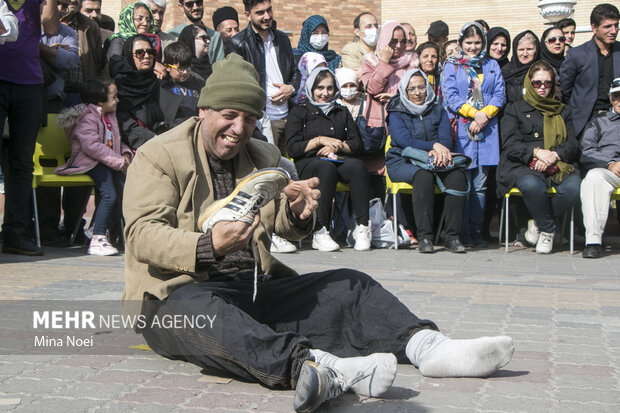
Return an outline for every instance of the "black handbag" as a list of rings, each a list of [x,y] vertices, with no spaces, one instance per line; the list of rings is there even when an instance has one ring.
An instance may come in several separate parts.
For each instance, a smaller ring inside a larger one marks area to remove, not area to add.
[[[364,111],[365,98],[367,93],[367,86],[364,87],[364,92],[356,120],[356,124],[360,137],[362,145],[360,153],[363,155],[375,155],[384,151],[387,135],[385,124],[384,103],[381,104],[382,123],[382,127],[369,127],[366,119],[363,115]],[[370,100],[372,103],[372,98]]]

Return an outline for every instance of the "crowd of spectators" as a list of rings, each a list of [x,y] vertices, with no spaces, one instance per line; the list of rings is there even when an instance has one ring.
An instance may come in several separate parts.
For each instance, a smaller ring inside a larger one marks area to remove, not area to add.
[[[122,248],[120,209],[124,175],[136,150],[155,136],[198,115],[197,101],[215,62],[234,52],[254,66],[267,100],[253,137],[276,145],[282,156],[280,165],[294,178],[320,177],[321,196],[311,246],[322,251],[337,251],[341,244],[332,238],[334,199],[348,221],[350,244],[357,250],[370,250],[369,199],[386,196],[386,173],[392,181],[412,184],[412,196],[398,196],[397,205],[385,205],[389,216],[396,208],[410,238],[422,253],[434,252],[437,208],[443,208],[444,223],[441,236],[447,250],[460,254],[470,247],[487,248],[489,241],[489,224],[502,197],[515,186],[524,197],[510,242],[531,244],[538,253],[551,253],[562,215],[581,202],[585,239],[584,258],[600,257],[611,194],[620,184],[620,44],[617,40],[619,13],[615,5],[599,4],[591,11],[590,22],[593,38],[582,45],[574,45],[576,22],[568,18],[550,26],[539,36],[530,29],[512,36],[504,27],[490,27],[483,19],[465,23],[456,37],[444,21],[435,21],[423,32],[407,22],[380,21],[370,12],[361,12],[352,23],[353,41],[339,51],[330,46],[329,16],[312,15],[303,22],[296,48],[286,33],[276,29],[271,0],[242,0],[248,25],[241,29],[237,10],[229,5],[215,10],[207,27],[203,0],[178,0],[185,21],[165,32],[166,0],[147,0],[128,4],[115,20],[101,13],[101,0],[24,0],[21,4],[0,0],[0,131],[4,131],[2,168],[5,194],[2,252],[35,255],[44,253],[33,240],[32,160],[38,129],[53,121],[65,128],[73,152],[58,174],[88,174],[95,183],[97,209],[89,230],[78,217],[90,188],[37,189],[42,245],[68,246],[75,221],[89,241],[89,254],[112,255]],[[361,120],[367,128],[384,129],[391,140],[388,151],[369,152],[358,129]],[[426,151],[432,164],[443,169],[435,174],[410,162],[402,154],[409,148]],[[272,252],[292,252],[296,246],[272,233]],[[456,152],[472,159],[469,167],[446,170]],[[449,191],[435,203],[435,179],[441,179]],[[348,198],[337,193],[338,182],[348,185]]]

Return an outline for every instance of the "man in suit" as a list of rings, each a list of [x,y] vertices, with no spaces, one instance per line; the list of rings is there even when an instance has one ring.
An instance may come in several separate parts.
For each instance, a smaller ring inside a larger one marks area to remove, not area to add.
[[[570,105],[573,111],[573,123],[576,134],[580,135],[588,121],[594,117],[604,116],[610,110],[610,104],[607,93],[610,85],[614,78],[620,76],[620,42],[616,41],[620,15],[617,8],[610,4],[599,4],[593,9],[590,18],[594,38],[584,44],[570,49],[565,60],[560,69],[560,83],[562,87],[563,100]]]

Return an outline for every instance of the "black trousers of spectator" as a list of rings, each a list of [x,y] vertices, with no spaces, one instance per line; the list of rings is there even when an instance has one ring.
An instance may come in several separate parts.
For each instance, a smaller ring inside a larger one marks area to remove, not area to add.
[[[9,127],[8,170],[2,172],[6,175],[5,184],[5,202],[4,219],[2,229],[5,240],[29,237],[28,228],[32,221],[32,188],[33,156],[36,139],[42,115],[43,85],[22,85],[0,80],[0,131],[4,131],[4,121],[8,118]]]
[[[64,212],[64,225],[68,234],[71,235],[76,224],[84,212],[82,209],[92,190],[91,186],[80,186],[76,187],[64,187],[62,193],[62,203],[61,200],[61,190],[57,187],[41,187],[37,188],[37,200],[39,219],[40,233],[42,239],[53,237],[57,232],[61,214],[61,205]],[[81,238],[79,232],[77,238]]]
[[[307,179],[313,177],[318,177],[320,181],[318,189],[322,192],[317,211],[316,228],[326,227],[329,231],[332,206],[338,181],[342,181],[348,184],[350,189],[350,197],[355,211],[357,224],[368,225],[369,215],[369,203],[370,179],[365,165],[361,159],[345,157],[342,163],[333,162],[317,158],[305,159],[297,162],[297,169],[301,171],[301,179]]]
[[[349,269],[339,269],[294,277],[275,279],[266,277],[259,281],[256,302],[252,302],[253,278],[251,274],[190,284],[177,289],[164,301],[153,300],[144,302],[143,312],[147,317],[147,327],[141,331],[150,347],[164,357],[185,360],[208,370],[227,373],[246,380],[259,382],[270,387],[283,388],[294,388],[301,366],[311,357],[308,350],[312,348],[321,349],[342,357],[364,356],[376,352],[392,352],[402,361],[406,361],[405,348],[410,336],[423,329],[438,329],[432,321],[419,319],[394,296],[368,275]],[[209,316],[214,319],[213,326],[207,321],[205,328],[152,328],[152,319],[163,319],[163,315]]]
[[[413,191],[412,193],[414,217],[417,229],[418,239],[428,238],[432,239],[433,235],[434,209],[434,196],[435,176],[431,172],[421,169],[414,174],[413,181]],[[466,197],[446,194],[444,205],[445,227],[445,240],[458,239],[462,226],[462,218]],[[447,189],[453,189],[461,191],[465,191],[467,187],[467,183],[464,173],[459,169],[455,169],[450,171],[438,173],[444,184]]]

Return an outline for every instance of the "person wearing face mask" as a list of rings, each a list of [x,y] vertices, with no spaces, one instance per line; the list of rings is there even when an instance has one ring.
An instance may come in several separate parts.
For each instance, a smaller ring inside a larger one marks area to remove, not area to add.
[[[335,51],[328,49],[329,31],[329,27],[325,18],[319,15],[313,15],[304,21],[302,28],[300,37],[297,48],[293,50],[296,59],[299,60],[304,53],[312,52],[321,54],[325,59],[327,63],[327,67],[333,72],[340,66],[341,58]]]
[[[530,29],[520,33],[513,39],[512,46],[513,53],[510,62],[504,65],[501,70],[506,86],[506,95],[507,103],[515,102],[522,99],[524,94],[523,80],[530,67],[535,61],[540,60],[540,43],[538,38]]]
[[[498,195],[502,196],[516,186],[523,195],[523,201],[534,219],[529,221],[525,237],[528,243],[536,247],[536,253],[549,254],[552,249],[556,224],[563,214],[578,202],[581,181],[577,164],[578,158],[578,143],[573,126],[571,108],[555,98],[555,70],[547,61],[539,61],[532,64],[525,77],[523,85],[526,91],[523,99],[508,105],[505,110],[501,126],[503,151],[497,170],[497,187]],[[555,188],[557,193],[552,197],[548,197],[546,192],[549,187]]]
[[[305,88],[306,82],[311,72],[317,67],[327,67],[327,63],[324,56],[321,54],[313,52],[307,52],[299,59],[298,66],[299,72],[301,73],[300,90],[292,99],[293,103],[297,104],[304,103],[307,99]]]
[[[341,53],[342,62],[342,66],[348,68],[356,70],[361,77],[361,71],[364,55],[375,51],[379,33],[379,28],[377,19],[371,12],[363,12],[356,17],[353,22],[355,38],[353,42],[344,46]]]
[[[403,74],[408,70],[418,67],[419,62],[416,53],[406,51],[407,38],[404,28],[394,21],[383,23],[375,52],[364,56],[362,72],[362,83],[367,90],[364,112],[369,127],[381,127],[386,116],[384,105],[398,92],[398,84]],[[383,152],[376,156],[364,158],[369,171],[377,177],[382,177],[385,165]],[[380,178],[375,178],[374,184],[376,195],[384,193],[379,186]]]
[[[153,70],[156,53],[147,36],[140,34],[127,38],[123,46],[122,56],[113,56],[110,62],[110,71],[118,90],[119,101],[117,111],[118,122],[123,142],[132,148],[136,149],[158,134],[168,129],[164,116],[159,104],[159,82]]]
[[[362,100],[357,87],[359,83],[358,79],[357,72],[352,69],[346,68],[340,68],[335,71],[336,78],[340,87],[340,99],[338,99],[338,103],[348,108],[355,121],[359,113],[359,110]]]
[[[406,161],[401,155],[402,151],[409,147],[423,150],[433,157],[436,165],[441,166],[449,164],[452,159],[451,151],[453,146],[450,123],[446,110],[436,101],[434,91],[423,70],[415,69],[406,72],[399,83],[399,94],[392,99],[387,106],[389,130],[391,137],[391,146],[386,155],[386,163],[389,176],[393,182],[406,182],[413,185],[415,189],[412,194],[414,219],[416,224],[420,253],[434,253],[433,240],[433,212],[435,179],[434,174]],[[446,249],[455,253],[464,253],[465,249],[459,240],[465,197],[447,194],[444,203]],[[447,172],[437,173],[447,188],[464,192],[467,186],[464,172],[458,168]]]
[[[466,201],[461,239],[465,246],[487,247],[489,242],[483,236],[484,215],[487,186],[487,178],[499,161],[499,136],[497,115],[505,103],[504,81],[498,63],[486,57],[486,38],[482,28],[478,23],[473,22],[465,24],[458,37],[461,54],[447,59],[441,76],[441,86],[444,101],[450,111],[457,119],[457,139],[454,152],[463,153],[473,159],[471,167],[465,172],[471,189]]]
[[[343,181],[349,185],[351,198],[356,214],[356,225],[353,235],[356,250],[370,250],[369,207],[369,180],[365,165],[356,155],[361,145],[357,129],[349,110],[336,102],[339,88],[334,75],[328,68],[318,67],[311,73],[305,86],[308,99],[307,103],[293,107],[288,116],[285,132],[287,139],[287,148],[289,155],[293,157],[300,179],[319,178],[318,188],[321,192],[317,212],[318,212],[312,240],[312,247],[321,251],[337,251],[340,245],[332,239],[329,232],[332,205],[338,181]]]
[[[501,27],[493,27],[486,33],[487,43],[487,56],[497,61],[501,69],[502,68],[509,63],[508,57],[510,53],[510,35],[508,31]]]

